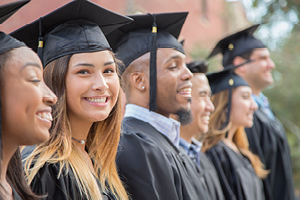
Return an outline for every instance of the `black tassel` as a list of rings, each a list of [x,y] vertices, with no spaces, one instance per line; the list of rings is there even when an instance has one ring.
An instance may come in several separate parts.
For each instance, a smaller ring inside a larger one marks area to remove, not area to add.
[[[42,21],[40,17],[39,22],[39,33],[38,44],[38,48],[37,53],[40,59],[43,60],[43,44],[42,29]]]
[[[230,70],[230,78],[228,84],[230,85],[229,92],[228,103],[227,108],[228,108],[226,120],[225,127],[228,125],[230,118],[229,120],[230,116],[231,107],[232,101],[231,103],[232,99],[232,92],[234,81],[232,78],[233,70]],[[229,136],[228,135],[228,132],[226,132],[225,137]]]
[[[226,120],[225,127],[228,125],[230,116],[231,106],[232,92],[232,86],[229,90],[228,107],[227,105],[227,109],[228,108]],[[227,139],[228,133],[228,132],[226,132],[225,136]]]
[[[157,46],[156,42],[157,38],[157,33],[156,16],[157,15],[153,14],[153,18],[152,37],[150,53],[150,91],[149,110],[152,111],[156,111],[157,105],[156,99],[157,87],[157,69],[156,65],[157,51]]]

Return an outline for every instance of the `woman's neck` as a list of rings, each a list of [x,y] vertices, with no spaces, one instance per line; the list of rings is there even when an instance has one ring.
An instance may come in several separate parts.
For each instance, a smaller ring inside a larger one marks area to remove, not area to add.
[[[228,131],[226,139],[229,141],[233,142],[233,138],[238,128],[238,127],[233,124],[231,124],[229,131]]]
[[[231,126],[228,132],[226,137],[223,140],[223,141],[225,144],[226,145],[230,148],[236,152],[240,152],[239,151],[236,145],[233,141],[233,138],[237,130],[237,127],[233,126]]]
[[[7,134],[3,133],[2,136],[2,140],[3,148],[2,146],[3,157],[1,161],[1,176],[0,181],[5,191],[2,192],[9,194],[13,195],[12,194],[12,189],[8,182],[7,181],[7,177],[6,177],[8,165],[12,157],[15,153],[19,146],[14,143],[14,141],[12,141],[4,136]]]
[[[85,122],[80,120],[72,119],[68,119],[70,120],[71,132],[71,136],[76,139],[74,141],[74,138],[72,141],[75,146],[81,151],[85,151],[85,143],[83,143],[83,144],[77,141],[75,141],[78,140],[82,140],[86,141],[86,140],[88,136],[89,131],[93,123],[91,122]]]

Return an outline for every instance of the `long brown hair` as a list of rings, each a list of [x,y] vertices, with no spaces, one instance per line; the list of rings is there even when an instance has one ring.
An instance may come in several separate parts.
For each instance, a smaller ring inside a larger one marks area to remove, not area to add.
[[[60,163],[60,173],[64,167],[68,170],[72,170],[74,174],[81,193],[85,194],[90,199],[99,199],[99,189],[96,180],[76,148],[72,143],[70,123],[68,119],[66,97],[66,91],[65,80],[69,61],[72,55],[68,55],[53,61],[46,66],[44,73],[45,82],[49,87],[58,96],[58,102],[53,107],[53,124],[50,130],[51,135],[49,141],[38,146],[25,162],[25,171],[28,177],[29,184],[31,182],[38,171],[46,162],[51,163]],[[112,193],[120,200],[128,200],[128,196],[118,175],[115,162],[118,145],[120,137],[121,121],[121,111],[120,94],[116,103],[109,115],[105,120],[98,122],[94,122],[89,131],[86,147],[90,157],[93,161],[94,168],[97,177],[100,181],[102,190],[109,188]]]
[[[19,196],[23,199],[34,200],[38,199],[36,195],[34,195],[32,191],[30,189],[25,178],[22,164],[21,159],[20,151],[19,148],[18,148],[8,163],[6,175],[7,179],[11,186],[15,189]],[[13,50],[0,54],[0,72],[1,70],[0,76],[2,81],[3,74],[5,70],[9,69],[9,67],[5,65],[9,59],[13,59],[12,52]],[[3,155],[2,143],[1,142],[0,154]],[[0,191],[0,200],[2,200],[4,195]],[[0,124],[2,124],[2,115],[0,115]],[[1,85],[6,84],[1,81]],[[0,170],[1,168],[1,161],[0,163]],[[0,114],[1,112],[1,106],[0,107]],[[0,105],[1,105],[1,101],[0,100]],[[2,132],[2,128],[0,131]]]
[[[219,142],[225,137],[226,132],[230,129],[231,123],[229,123],[224,129],[223,127],[227,117],[227,112],[229,92],[230,91],[226,90],[213,95],[211,99],[215,107],[215,111],[211,115],[209,125],[209,131],[204,137],[202,150],[205,152],[206,151]],[[233,137],[233,141],[241,153],[249,159],[257,175],[261,178],[265,178],[269,172],[264,169],[264,165],[261,162],[258,156],[252,153],[249,149],[249,143],[245,132],[244,127],[239,127],[235,133]]]

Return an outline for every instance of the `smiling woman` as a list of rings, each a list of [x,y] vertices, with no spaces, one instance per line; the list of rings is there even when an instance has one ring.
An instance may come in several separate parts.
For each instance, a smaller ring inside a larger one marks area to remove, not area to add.
[[[268,173],[260,161],[258,156],[254,155],[249,149],[249,145],[244,128],[253,126],[253,112],[257,109],[257,105],[252,97],[252,90],[245,80],[232,71],[237,67],[230,67],[218,72],[209,74],[208,77],[213,95],[211,99],[215,107],[215,111],[212,113],[209,124],[209,130],[208,134],[204,136],[203,147],[202,149],[211,160],[217,171],[221,184],[225,199],[243,199],[247,200],[254,199],[260,200],[265,199],[261,178],[265,178]]]
[[[41,46],[38,51],[45,67],[44,74],[45,82],[58,97],[58,102],[53,108],[53,125],[50,130],[51,135],[48,141],[37,146],[33,149],[29,147],[25,148],[22,153],[26,159],[25,166],[25,172],[33,191],[40,195],[46,195],[43,199],[78,200],[88,199],[93,200],[128,200],[127,194],[118,176],[115,161],[116,154],[120,136],[121,122],[121,108],[119,92],[120,86],[117,70],[117,62],[104,35],[125,23],[129,23],[131,19],[109,11],[89,1],[83,0],[75,0],[32,23],[19,29],[11,34],[22,39],[28,32],[40,32],[35,28],[39,27],[46,33],[42,35],[45,44],[41,52]],[[32,44],[31,40],[24,43]],[[36,34],[36,40],[40,37]],[[36,49],[36,45],[31,48]]]
[[[0,165],[0,200],[19,200],[23,199],[30,200],[38,199],[38,197],[32,193],[26,182],[23,172],[20,153],[19,146],[24,145],[31,145],[44,142],[49,138],[49,129],[52,123],[51,108],[50,106],[56,103],[56,97],[46,85],[43,80],[43,74],[42,63],[36,54],[23,43],[0,31],[0,83],[1,87],[0,120],[0,156],[1,160]],[[4,22],[11,14],[15,12],[21,7],[30,1],[23,0],[0,6],[0,23]]]
[[[46,85],[43,80],[43,72],[41,62],[36,54],[31,50],[20,42],[15,41],[11,38],[13,42],[19,43],[8,51],[0,53],[1,85],[2,130],[2,147],[1,176],[0,199],[5,196],[5,199],[35,199],[35,197],[28,187],[24,178],[19,149],[20,145],[31,145],[44,142],[49,138],[49,131],[52,121],[51,109],[50,105],[56,104],[56,97]],[[0,40],[10,37],[0,32]]]

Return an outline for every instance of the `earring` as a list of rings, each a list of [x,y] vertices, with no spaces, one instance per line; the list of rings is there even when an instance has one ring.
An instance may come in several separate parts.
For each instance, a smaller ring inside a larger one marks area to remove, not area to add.
[[[146,89],[145,88],[145,86],[142,86],[142,90]]]

